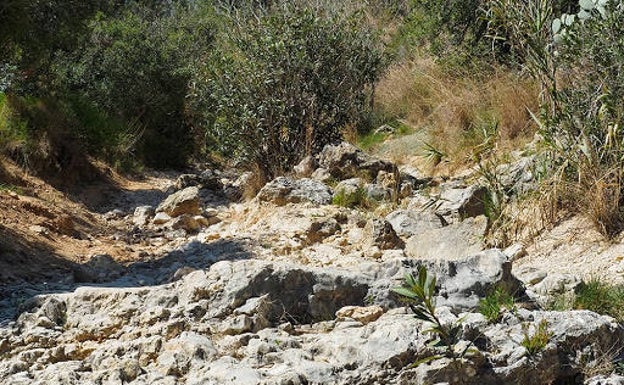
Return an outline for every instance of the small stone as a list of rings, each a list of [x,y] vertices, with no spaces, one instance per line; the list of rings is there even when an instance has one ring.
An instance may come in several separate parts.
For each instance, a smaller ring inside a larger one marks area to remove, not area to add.
[[[34,225],[29,227],[29,230],[35,233],[43,235],[47,235],[49,234],[49,230],[46,228],[42,226],[38,225]]]
[[[207,218],[216,217],[219,213],[219,211],[217,209],[209,207],[210,208],[204,208],[203,213],[203,215]]]
[[[293,169],[297,177],[309,177],[317,169],[318,165],[316,160],[312,155],[308,155],[298,164]]]
[[[253,322],[252,318],[248,316],[243,314],[226,320],[221,323],[219,330],[222,334],[229,335],[236,335],[251,331],[252,329]]]
[[[150,218],[154,215],[154,208],[151,206],[145,205],[147,206],[140,206],[136,208],[133,214],[133,224],[140,227],[145,226],[148,222]]]
[[[349,318],[365,324],[376,321],[384,312],[383,308],[379,306],[370,306],[366,307],[356,306],[346,306],[336,311],[336,316],[339,320]]]
[[[189,232],[195,232],[199,230],[201,226],[195,218],[188,215],[181,215],[173,220],[171,226],[174,230],[182,229]]]
[[[523,244],[519,243],[515,243],[504,250],[503,253],[508,256],[509,260],[513,262],[527,255],[527,252]]]
[[[160,225],[164,224],[168,222],[172,219],[169,215],[163,212],[160,212],[155,215],[152,221],[155,225]]]

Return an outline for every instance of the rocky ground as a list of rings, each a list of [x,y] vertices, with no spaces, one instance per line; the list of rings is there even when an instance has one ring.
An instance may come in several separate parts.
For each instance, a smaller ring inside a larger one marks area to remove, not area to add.
[[[109,191],[96,186],[83,192],[82,204],[55,205],[54,200],[8,191],[2,194],[4,235],[42,244],[35,255],[17,241],[2,252],[3,266],[0,306],[0,384],[293,384],[621,384],[624,379],[615,373],[624,335],[624,330],[614,319],[587,311],[545,311],[544,306],[553,295],[572,290],[584,277],[597,276],[618,282],[624,270],[619,244],[594,239],[581,220],[567,222],[543,234],[532,244],[516,244],[505,250],[485,249],[484,238],[488,224],[483,187],[470,172],[458,178],[426,178],[414,168],[397,166],[345,144],[327,147],[318,157],[305,159],[289,177],[280,177],[264,186],[253,200],[239,203],[250,177],[213,170],[181,175],[159,175]],[[430,345],[435,335],[427,331],[432,325],[417,319],[390,289],[400,285],[405,273],[415,273],[420,265],[438,277],[437,314],[443,324],[459,324],[456,341],[444,351]],[[517,306],[492,323],[476,310],[479,301],[498,286],[516,295]],[[524,157],[507,167],[509,189],[529,189],[533,179]],[[528,348],[525,340],[537,334],[541,325],[546,325],[546,342],[538,349]],[[15,210],[25,207],[37,212],[38,223],[25,223]],[[25,267],[32,259],[54,254],[56,259],[39,263],[40,270]],[[356,197],[347,208],[335,204],[337,197]],[[582,241],[567,239],[577,232]]]

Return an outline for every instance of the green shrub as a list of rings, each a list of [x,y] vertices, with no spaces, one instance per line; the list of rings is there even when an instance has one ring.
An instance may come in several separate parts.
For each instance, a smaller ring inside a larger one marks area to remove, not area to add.
[[[567,1],[553,2],[546,0],[519,1],[513,0],[497,0],[492,2],[488,16],[490,23],[500,27],[494,34],[497,39],[504,39],[519,56],[524,67],[541,85],[541,114],[538,122],[543,140],[539,157],[546,171],[543,179],[544,193],[541,198],[548,197],[548,204],[544,204],[544,218],[553,222],[561,218],[561,208],[570,213],[581,213],[588,216],[604,235],[613,236],[619,233],[624,223],[624,176],[620,163],[624,156],[624,135],[621,130],[624,107],[621,101],[624,97],[624,84],[619,69],[624,61],[624,41],[620,38],[624,32],[624,17],[621,2],[609,0]]]
[[[504,290],[497,288],[479,302],[479,312],[486,317],[486,318],[491,324],[499,321],[504,311],[513,311],[515,308],[514,298]]]
[[[8,96],[0,92],[0,149],[3,153],[21,161],[20,163],[24,165],[27,163],[26,158],[27,148],[31,147],[31,134],[26,121],[19,116],[12,107]]]
[[[340,189],[336,192],[332,198],[332,204],[343,207],[353,208],[356,207],[361,207],[365,208],[369,206],[369,201],[365,188],[359,187],[353,191],[347,191],[347,189]]]
[[[431,323],[432,327],[426,331],[436,336],[436,340],[432,344],[432,346],[438,346],[442,348],[447,356],[454,358],[461,356],[467,352],[470,345],[459,355],[455,353],[455,344],[459,341],[462,329],[461,325],[462,319],[452,323],[444,323],[436,316],[436,279],[435,275],[430,275],[425,267],[420,266],[418,270],[418,277],[414,278],[411,273],[405,276],[405,283],[403,287],[398,287],[391,290],[400,296],[406,301],[410,308],[414,313],[417,319]],[[439,356],[433,356],[432,359]]]
[[[522,324],[523,332],[523,340],[521,341],[521,345],[526,348],[528,355],[532,357],[536,355],[544,349],[550,340],[552,336],[552,332],[550,332],[548,328],[549,326],[547,320],[542,320],[535,328],[533,334],[529,334],[530,324]]]
[[[250,168],[255,165],[265,179],[269,179],[288,170],[308,153],[321,149],[324,145],[340,138],[342,129],[357,124],[369,106],[372,88],[381,67],[381,56],[375,36],[355,17],[316,9],[283,5],[274,11],[262,12],[258,17],[243,21],[232,18],[229,34],[222,44],[228,51],[217,51],[193,82],[190,97],[193,109],[204,113],[201,123],[205,129],[207,144]]]
[[[624,202],[624,177],[620,164],[624,156],[624,134],[620,128],[624,123],[624,80],[619,69],[624,61],[624,42],[621,37],[624,32],[624,14],[618,1],[601,1],[598,6],[591,2],[581,2],[592,9],[580,10],[573,21],[568,21],[572,16],[563,16],[565,24],[555,37],[559,37],[557,45],[556,68],[562,80],[552,91],[551,111],[544,135],[550,145],[557,164],[561,166],[563,179],[576,188],[582,198],[575,197],[568,202],[591,217],[600,230],[607,235],[617,234],[622,229]]]
[[[605,314],[614,317],[620,321],[624,321],[624,285],[610,285],[597,279],[593,279],[583,283],[576,290],[573,306],[576,309],[584,309],[593,311],[600,314]]]
[[[10,91],[23,95],[28,94],[40,97],[49,96],[58,91],[53,85],[54,75],[51,64],[57,54],[74,50],[82,45],[88,33],[88,21],[99,11],[108,12],[120,7],[118,0],[95,0],[91,1],[73,0],[7,0],[0,6],[0,69],[7,64],[15,67],[14,76]]]
[[[142,134],[137,146],[137,156],[150,166],[183,166],[195,148],[190,126],[185,115],[185,101],[190,74],[195,62],[210,46],[213,34],[210,10],[187,6],[182,2],[163,13],[153,9],[136,5],[117,16],[112,16],[99,13],[90,23],[90,39],[85,45],[67,55],[58,55],[55,66],[61,88],[65,88],[89,103],[78,103],[76,107],[88,109],[84,111],[76,111],[80,118],[88,119],[95,109],[123,122],[118,131],[111,133],[116,137],[126,135],[125,127],[139,127]]]

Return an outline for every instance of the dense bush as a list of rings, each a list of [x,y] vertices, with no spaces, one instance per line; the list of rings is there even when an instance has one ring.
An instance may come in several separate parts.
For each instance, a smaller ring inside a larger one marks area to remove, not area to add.
[[[85,107],[99,110],[140,129],[134,131],[143,135],[138,141],[137,156],[149,166],[183,166],[193,150],[191,130],[185,119],[185,97],[193,63],[209,46],[212,40],[209,12],[189,7],[177,6],[164,15],[149,8],[135,6],[118,17],[109,17],[99,14],[90,24],[90,38],[83,48],[57,60],[56,67],[60,81],[70,95],[76,95],[92,104],[82,103]],[[97,125],[81,132],[89,140],[95,140],[94,144],[102,144]]]
[[[356,125],[369,105],[373,86],[381,68],[381,54],[373,34],[353,17],[306,8],[284,6],[278,11],[263,13],[248,23],[239,24],[234,20],[228,40],[223,43],[229,52],[220,51],[215,54],[195,80],[191,91],[192,107],[202,113],[208,142],[213,141],[223,153],[242,161],[249,166],[255,165],[265,177],[270,178],[287,170],[307,154],[317,150],[340,137],[342,129],[350,125]]]
[[[78,48],[88,32],[87,21],[99,11],[111,11],[122,2],[118,0],[95,0],[86,2],[79,0],[7,0],[0,5],[0,73],[2,77],[2,68],[13,68],[14,81],[10,89],[12,93],[29,94],[38,96],[49,95],[55,92],[51,87],[53,75],[49,70],[53,56],[59,52],[69,52]]]

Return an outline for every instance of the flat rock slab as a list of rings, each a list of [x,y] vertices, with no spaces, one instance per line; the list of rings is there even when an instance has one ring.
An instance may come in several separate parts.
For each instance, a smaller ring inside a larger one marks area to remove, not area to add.
[[[262,202],[271,202],[280,206],[290,203],[311,202],[316,204],[323,205],[331,203],[332,197],[332,192],[330,188],[321,182],[311,179],[304,178],[302,179],[293,179],[285,177],[278,177],[264,186],[257,195],[258,200]]]
[[[487,218],[483,216],[473,218],[469,218],[461,222],[455,223],[444,227],[436,228],[416,234],[408,239],[405,250],[406,254],[413,258],[438,260],[436,259],[454,260],[478,253],[483,249],[483,240],[487,226]]]

